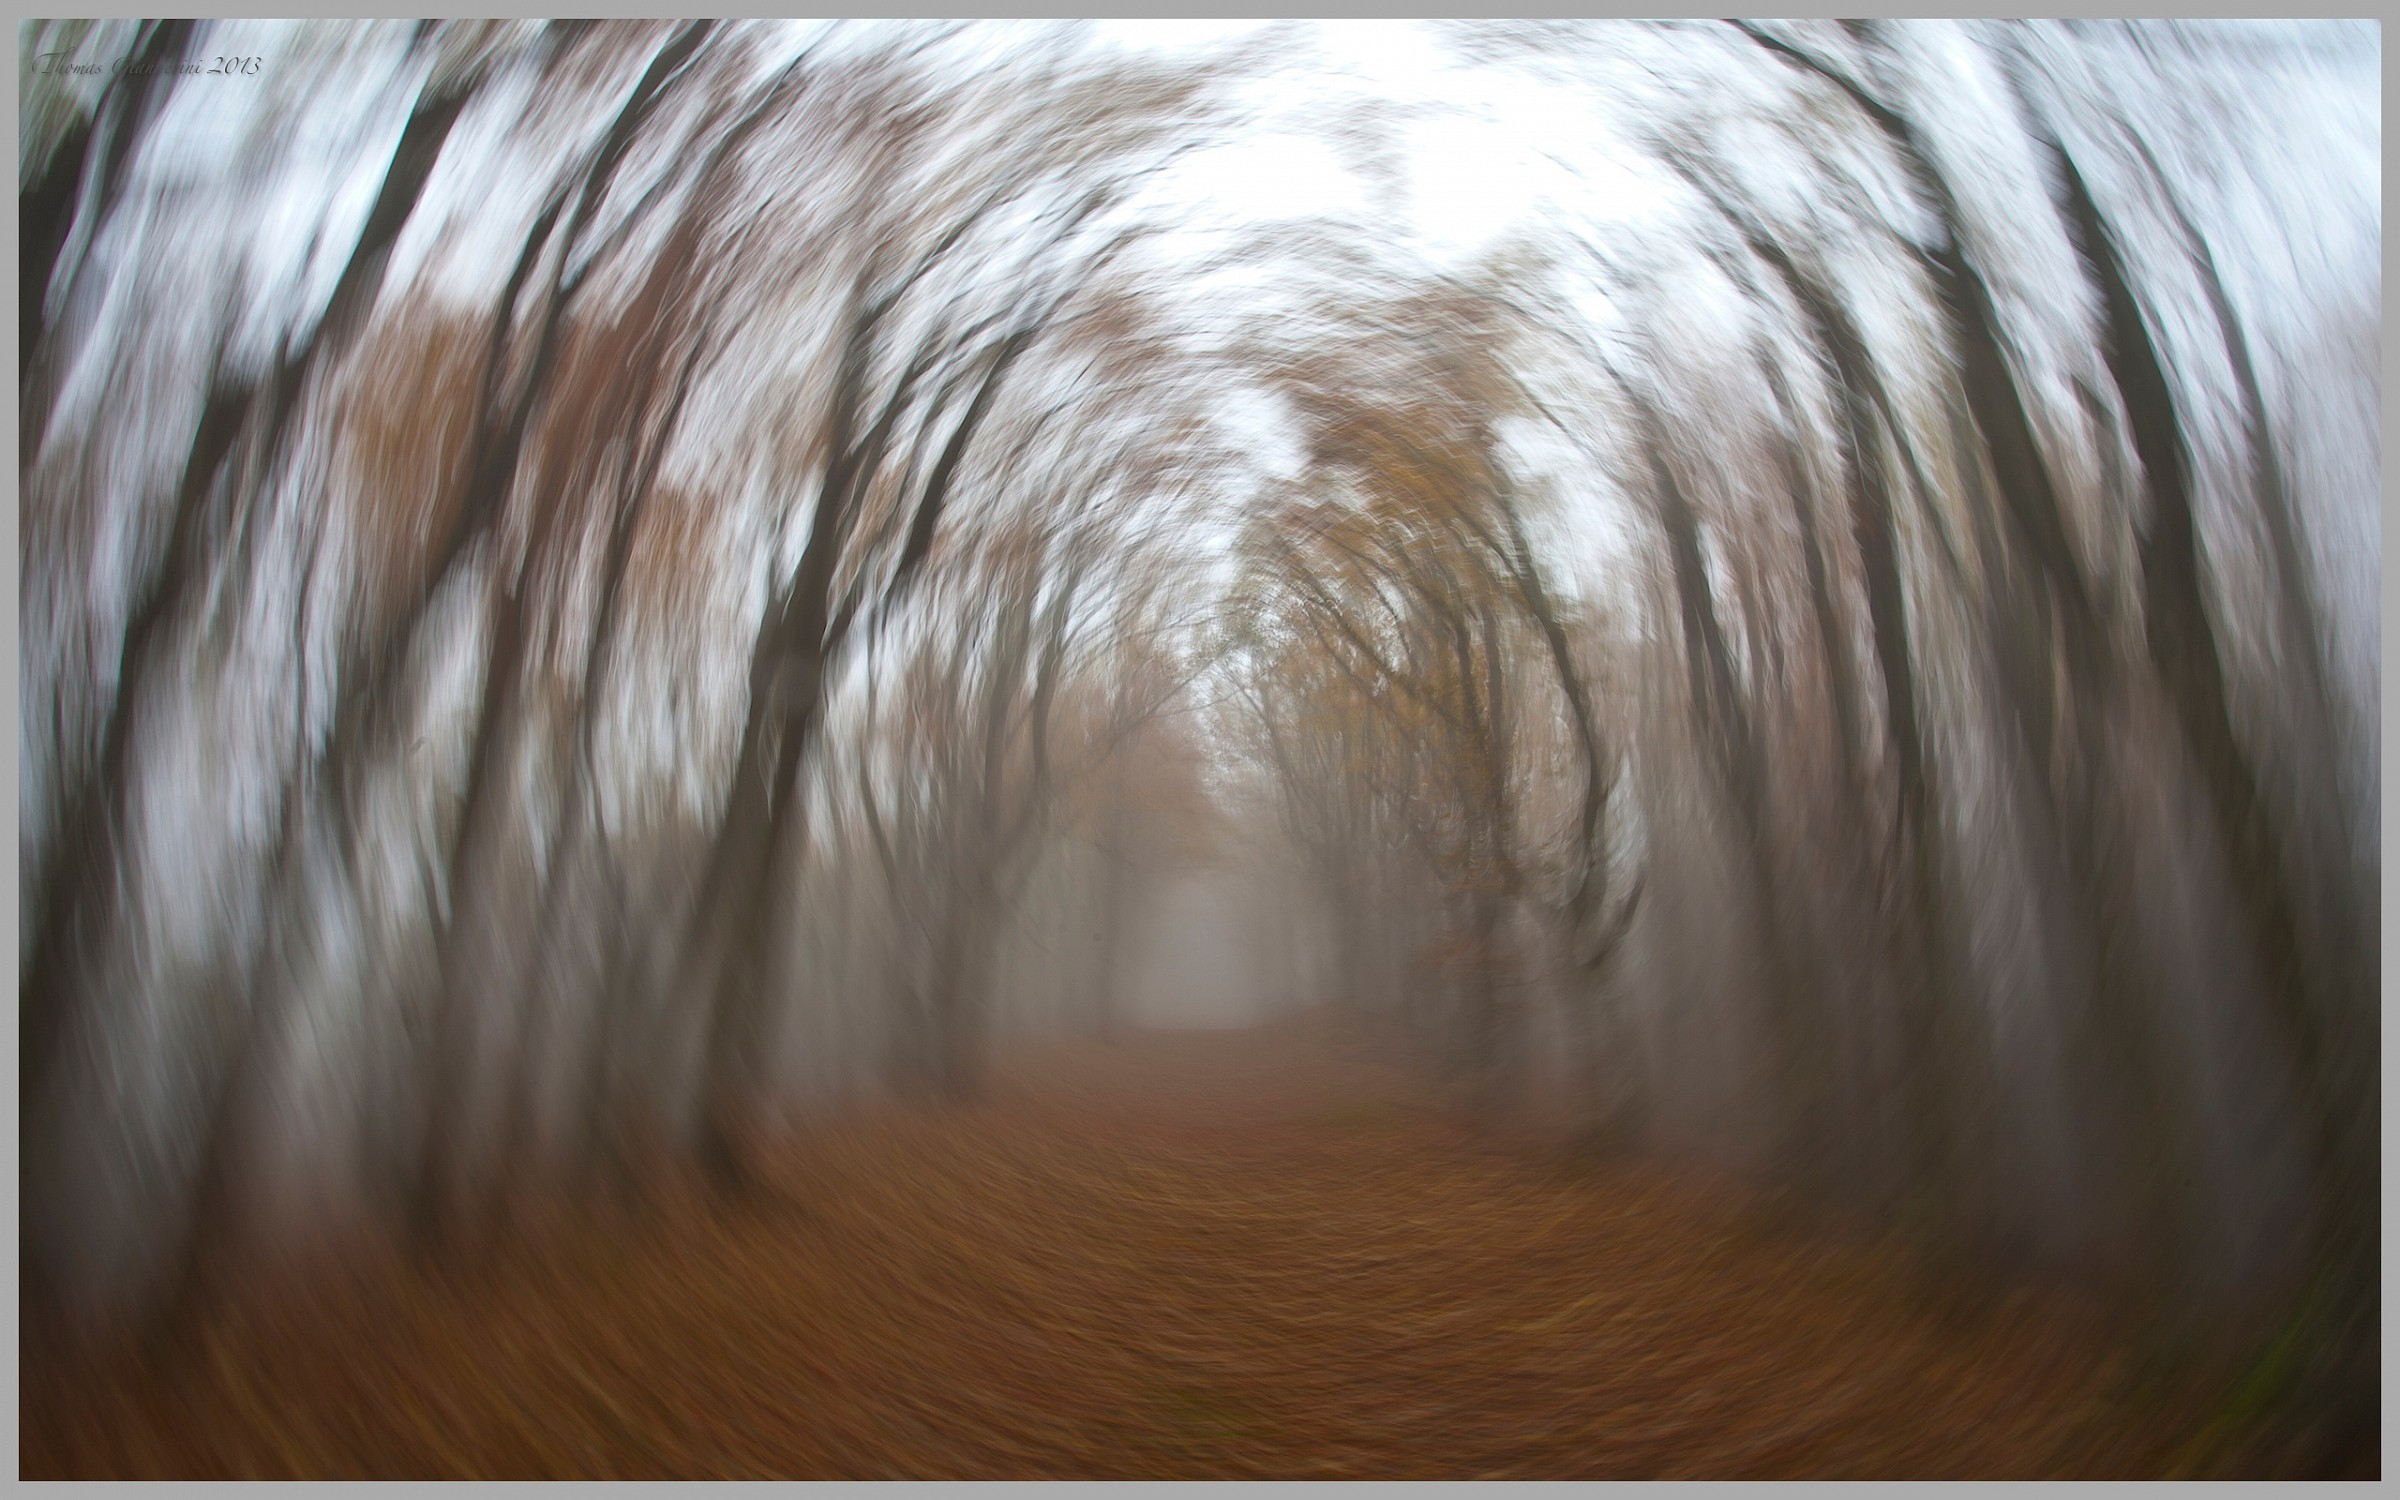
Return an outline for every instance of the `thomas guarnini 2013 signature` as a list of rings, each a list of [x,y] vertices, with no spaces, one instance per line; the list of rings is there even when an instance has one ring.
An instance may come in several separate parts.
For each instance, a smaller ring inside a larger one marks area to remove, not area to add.
[[[36,73],[88,76],[256,76],[267,60],[260,56],[221,56],[175,61],[142,62],[127,54],[107,63],[74,61],[71,51],[59,50],[35,55]]]

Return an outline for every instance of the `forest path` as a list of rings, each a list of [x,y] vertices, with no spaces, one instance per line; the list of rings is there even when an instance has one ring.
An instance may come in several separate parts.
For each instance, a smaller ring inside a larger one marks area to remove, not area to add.
[[[72,1377],[23,1361],[23,1476],[1829,1476],[1979,1477],[2161,1473],[2173,1433],[2118,1400],[2123,1362],[2099,1342],[2089,1310],[2045,1292],[1934,1300],[1904,1258],[1864,1237],[1770,1222],[1752,1198],[1687,1166],[1573,1160],[1556,1147],[1479,1131],[1332,1021],[1239,1032],[1147,1034],[1057,1050],[1002,1074],[973,1106],[863,1105],[828,1116],[778,1158],[779,1202],[726,1209],[681,1180],[660,1187],[642,1214],[560,1221],[437,1283],[393,1263],[247,1297],[215,1314],[199,1356],[170,1370],[128,1359]]]

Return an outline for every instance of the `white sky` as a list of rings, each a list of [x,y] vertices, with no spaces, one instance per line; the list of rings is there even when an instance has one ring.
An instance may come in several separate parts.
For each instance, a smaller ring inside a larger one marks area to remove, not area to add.
[[[1291,45],[1281,64],[1239,91],[1253,117],[1224,143],[1193,153],[1155,192],[1178,226],[1159,246],[1168,259],[1198,259],[1244,229],[1319,216],[1388,227],[1394,245],[1443,270],[1462,270],[1513,233],[1529,230],[1578,238],[1646,227],[1675,201],[1643,155],[1620,141],[1600,91],[1456,59],[1433,29],[1415,22],[1349,21],[1322,23],[1216,22],[1100,22],[1100,39],[1152,54],[1197,59],[1281,24]],[[1216,414],[1228,435],[1263,456],[1268,471],[1295,472],[1299,463],[1288,413],[1262,393],[1248,392]],[[1582,595],[1624,541],[1607,500],[1569,484],[1558,500],[1580,515],[1584,556],[1557,581],[1564,592]],[[1373,117],[1392,132],[1387,159],[1398,175],[1397,192],[1373,179],[1356,150],[1345,151],[1327,130]],[[1583,278],[1569,277],[1583,312],[1604,326],[1614,318],[1605,298]],[[1229,494],[1221,521],[1228,541],[1248,498]],[[1263,268],[1218,272],[1218,283],[1273,280]],[[1555,469],[1572,474],[1588,465],[1588,454],[1552,454]]]
[[[1431,261],[1453,267],[1486,251],[1509,231],[1549,213],[1599,220],[1644,218],[1667,202],[1656,183],[1622,165],[1589,93],[1516,73],[1458,63],[1430,29],[1418,22],[1340,21],[1300,25],[1292,61],[1247,91],[1259,119],[1253,131],[1189,158],[1162,194],[1191,203],[1205,221],[1224,227],[1322,215],[1370,216],[1378,210],[1372,184],[1315,128],[1331,107],[1377,100],[1398,105],[1401,237]],[[1107,22],[1096,28],[1103,39],[1143,51],[1192,54],[1215,51],[1276,22]]]

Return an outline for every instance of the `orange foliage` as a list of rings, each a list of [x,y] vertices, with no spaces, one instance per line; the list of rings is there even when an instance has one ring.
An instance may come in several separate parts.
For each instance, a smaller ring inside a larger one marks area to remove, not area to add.
[[[432,551],[454,523],[464,497],[488,345],[488,327],[475,317],[437,307],[422,298],[409,300],[380,321],[368,339],[335,426],[348,441],[350,469],[358,485],[357,519],[362,543],[359,555],[370,563],[365,602],[368,619],[377,619],[422,584]]]

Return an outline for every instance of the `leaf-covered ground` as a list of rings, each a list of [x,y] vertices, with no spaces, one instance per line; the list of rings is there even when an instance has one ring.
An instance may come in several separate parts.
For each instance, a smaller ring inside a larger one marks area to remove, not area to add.
[[[683,1181],[661,1181],[638,1214],[585,1209],[435,1274],[387,1262],[245,1290],[172,1358],[126,1355],[68,1369],[27,1350],[20,1368],[23,1476],[850,1476],[1985,1477],[2170,1473],[2183,1465],[2190,1430],[2153,1396],[2139,1401],[2094,1309],[2057,1290],[1962,1289],[1865,1236],[1763,1213],[1755,1197],[1686,1165],[1579,1159],[1537,1139],[1479,1130],[1328,1022],[1238,1034],[1148,1035],[1065,1050],[1006,1073],[972,1106],[875,1103],[816,1121],[776,1156],[774,1195],[732,1208]]]

